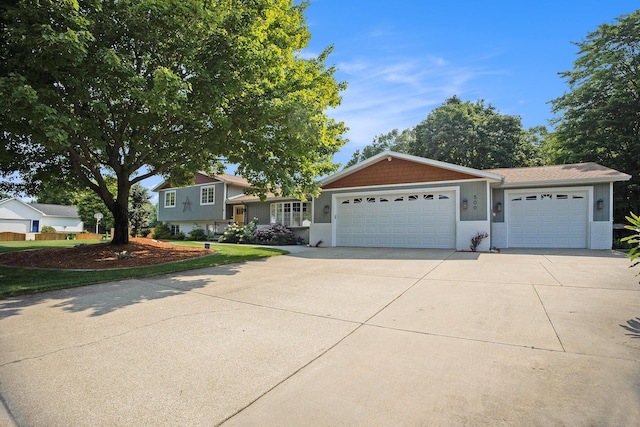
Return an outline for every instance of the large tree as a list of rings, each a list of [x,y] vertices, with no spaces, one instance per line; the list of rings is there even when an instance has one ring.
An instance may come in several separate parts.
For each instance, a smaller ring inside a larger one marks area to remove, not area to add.
[[[343,144],[344,125],[328,118],[323,111],[340,103],[339,91],[345,86],[334,81],[334,68],[325,65],[330,48],[314,59],[303,59],[300,54],[307,45],[310,35],[304,19],[305,2],[296,6],[292,0],[48,0],[32,1],[21,0],[4,3],[0,23],[0,168],[5,184],[22,185],[21,189],[34,195],[52,176],[95,191],[114,217],[114,244],[128,242],[128,203],[131,186],[153,175],[160,175],[176,184],[188,183],[196,170],[206,170],[221,159],[238,166],[238,172],[250,180],[260,194],[279,187],[287,195],[316,194],[315,178],[336,170],[331,158]],[[110,191],[104,178],[109,174],[117,177],[116,191]],[[17,171],[20,181],[9,180]]]
[[[379,135],[375,137],[372,144],[366,146],[361,150],[357,150],[353,153],[351,158],[345,166],[347,168],[375,155],[387,150],[403,153],[408,153],[409,144],[414,141],[415,137],[414,131],[412,128],[406,129],[401,132],[397,129],[395,129],[388,133]]]
[[[519,116],[502,115],[492,105],[487,105],[481,100],[475,102],[463,101],[454,95],[432,111],[427,118],[415,127],[400,132],[396,129],[388,133],[375,137],[373,143],[355,151],[346,166],[350,166],[375,155],[385,150],[389,150],[433,159],[479,169],[506,167],[534,166],[545,163],[548,156],[546,149],[547,129],[543,126],[536,127],[524,130]]]
[[[415,155],[478,169],[485,169],[503,167],[518,167],[539,164],[540,160],[537,154],[537,148],[533,143],[535,133],[542,130],[535,129],[528,132],[523,129],[520,117],[501,114],[492,106],[481,100],[475,102],[463,101],[454,96],[432,111],[427,118],[415,127],[415,140],[409,146],[409,153]]]
[[[575,44],[579,49],[573,70],[559,73],[569,84],[569,91],[562,96],[552,101],[554,113],[559,114],[552,137],[553,160],[558,163],[588,162],[593,161],[632,175],[631,182],[617,184],[620,190],[616,192],[616,219],[622,222],[626,213],[640,211],[640,9],[630,14],[619,17],[615,23],[602,25],[595,31],[587,35],[586,39]]]

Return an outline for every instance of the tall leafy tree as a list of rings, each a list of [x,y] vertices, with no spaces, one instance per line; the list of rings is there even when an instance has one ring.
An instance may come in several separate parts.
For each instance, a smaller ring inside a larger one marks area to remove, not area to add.
[[[414,141],[415,137],[414,131],[411,127],[410,129],[406,129],[400,132],[397,128],[386,134],[382,134],[375,137],[372,144],[366,146],[361,150],[356,150],[353,154],[351,158],[345,166],[345,168],[354,165],[383,151],[388,150],[407,154],[409,145]]]
[[[629,211],[640,212],[640,9],[630,14],[621,16],[613,24],[602,24],[582,41],[575,44],[580,49],[572,70],[560,73],[569,85],[569,91],[562,96],[552,101],[553,111],[559,115],[552,137],[552,154],[554,162],[567,163],[592,161],[633,175],[631,181],[617,184],[615,207],[617,220],[621,222]]]
[[[223,159],[238,166],[238,170],[263,194],[276,186],[289,195],[317,194],[315,178],[336,170],[331,158],[343,143],[344,125],[327,117],[323,111],[340,103],[339,91],[345,87],[333,79],[335,69],[325,65],[330,48],[314,59],[302,59],[300,53],[311,38],[303,16],[307,3],[296,4],[291,0],[43,0],[14,0],[3,4],[0,32],[0,171],[4,182],[34,194],[53,176],[96,193],[114,217],[114,244],[128,243],[128,201],[132,185],[157,174],[177,184],[188,183],[196,170],[204,170]],[[108,174],[116,177],[116,190],[110,191],[105,178]],[[18,183],[8,180],[16,171],[20,176]]]
[[[454,96],[432,111],[425,120],[415,127],[415,140],[409,146],[409,153],[415,155],[479,169],[528,166],[539,162],[532,140],[522,126],[521,119],[517,116],[500,114],[493,106],[487,105],[481,100],[475,102],[463,101]]]

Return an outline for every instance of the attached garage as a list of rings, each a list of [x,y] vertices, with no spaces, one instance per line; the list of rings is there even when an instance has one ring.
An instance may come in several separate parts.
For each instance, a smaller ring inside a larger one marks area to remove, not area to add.
[[[589,202],[589,194],[587,190],[576,190],[567,189],[559,191],[545,190],[522,192],[507,192],[508,241],[510,247],[535,248],[588,248]]]
[[[396,193],[360,193],[347,196],[335,196],[336,214],[336,246],[373,247],[434,248],[456,248],[456,195],[455,190],[427,190]]]

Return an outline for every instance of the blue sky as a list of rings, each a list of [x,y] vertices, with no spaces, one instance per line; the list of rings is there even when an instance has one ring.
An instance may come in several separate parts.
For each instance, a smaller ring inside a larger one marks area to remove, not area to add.
[[[335,157],[336,162],[345,164],[355,150],[371,143],[374,137],[397,128],[401,130],[414,126],[426,118],[429,112],[453,95],[472,101],[483,99],[504,114],[521,116],[524,128],[547,124],[552,115],[549,101],[562,95],[568,88],[558,72],[572,70],[578,47],[570,43],[583,40],[602,23],[611,23],[619,16],[630,13],[640,7],[637,2],[619,0],[495,1],[372,0],[362,1],[338,0],[312,0],[305,14],[312,38],[305,55],[316,55],[329,45],[335,46],[328,63],[337,66],[336,79],[347,82],[348,88],[342,94],[342,105],[328,114],[350,127],[347,136],[350,140]]]
[[[342,93],[342,105],[327,113],[334,118],[345,123],[350,129],[346,136],[350,140],[333,159],[344,166],[355,150],[372,142],[375,136],[397,129],[402,130],[417,125],[435,108],[453,95],[472,101],[483,99],[498,109],[500,113],[521,116],[524,128],[547,124],[552,115],[549,101],[560,96],[568,89],[558,73],[572,69],[578,48],[571,43],[583,40],[602,23],[613,23],[616,17],[630,13],[640,6],[629,0],[486,1],[380,0],[312,0],[305,13],[312,38],[308,48],[303,53],[304,57],[316,56],[331,44],[335,51],[329,56],[328,64],[337,66],[336,80],[347,82],[348,88]],[[152,187],[161,181],[157,176],[144,182],[145,186]],[[235,173],[231,166],[226,172]]]

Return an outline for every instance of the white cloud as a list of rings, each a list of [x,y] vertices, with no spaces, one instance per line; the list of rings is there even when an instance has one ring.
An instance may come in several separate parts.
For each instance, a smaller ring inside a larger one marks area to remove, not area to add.
[[[343,100],[340,106],[329,113],[334,118],[345,123],[350,129],[346,136],[349,140],[335,159],[339,163],[346,163],[354,151],[371,143],[375,136],[389,132],[394,129],[403,130],[417,125],[436,107],[452,96],[469,97],[472,92],[471,83],[481,76],[498,73],[482,68],[456,64],[437,56],[427,56],[422,58],[380,58],[376,63],[360,59],[338,65],[337,79],[347,81],[348,87],[342,94]]]

